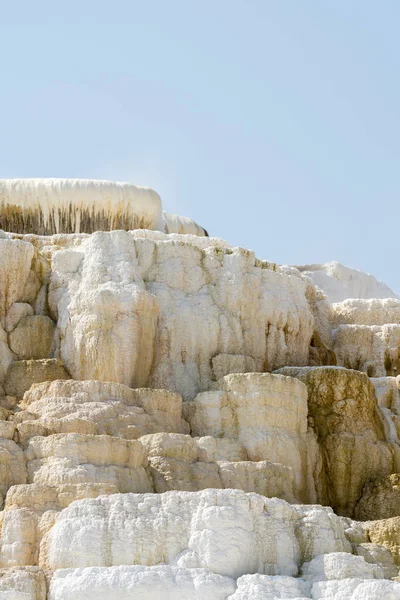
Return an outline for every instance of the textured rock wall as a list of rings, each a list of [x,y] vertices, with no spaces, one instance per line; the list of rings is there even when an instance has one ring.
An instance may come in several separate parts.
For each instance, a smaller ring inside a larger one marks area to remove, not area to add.
[[[59,233],[92,233],[96,231],[146,229],[164,231],[168,233],[192,234],[201,236],[208,235],[206,231],[190,219],[162,211],[161,197],[152,189],[131,184],[98,180],[72,179],[12,179],[0,181],[0,229],[12,232],[48,235]]]
[[[310,285],[306,280],[277,271],[273,265],[258,261],[252,252],[238,248],[233,249],[221,241],[196,237],[167,236],[155,233],[113,231],[84,236],[55,236],[47,238],[26,237],[25,259],[36,252],[47,267],[45,275],[28,263],[38,282],[38,296],[43,286],[47,292],[42,301],[47,314],[25,316],[13,306],[22,301],[22,288],[10,298],[8,309],[12,309],[15,328],[9,336],[9,344],[17,350],[16,359],[60,357],[73,378],[112,381],[135,387],[147,386],[178,391],[186,399],[193,398],[198,391],[209,389],[213,381],[235,370],[268,371],[286,364],[308,365],[310,342],[314,328],[313,312],[307,296]],[[8,238],[5,244],[23,243]],[[8,367],[11,355],[3,360]],[[30,339],[38,340],[33,349]],[[49,317],[56,326],[53,332]]]
[[[331,302],[340,302],[349,298],[358,299],[360,298],[365,299],[399,298],[386,284],[376,279],[373,275],[354,269],[350,268],[335,261],[324,264],[318,264],[298,266],[297,269],[312,279],[314,283],[325,291],[328,298]]]
[[[400,464],[399,301],[395,298],[380,299],[387,289],[372,278],[340,267],[295,269],[258,260],[251,252],[205,236],[190,220],[163,214],[169,231],[189,230],[197,236],[135,230],[48,236],[0,234],[0,498],[0,599],[24,600],[215,599],[227,600],[270,599],[357,600],[400,599],[400,585],[396,579],[400,562]],[[55,227],[55,211],[45,217]]]

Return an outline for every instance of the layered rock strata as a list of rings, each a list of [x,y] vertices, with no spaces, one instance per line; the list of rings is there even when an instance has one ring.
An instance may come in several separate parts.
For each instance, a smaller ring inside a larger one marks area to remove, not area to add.
[[[151,188],[136,186],[132,184],[98,180],[72,179],[13,179],[0,181],[0,229],[20,233],[31,233],[49,235],[57,233],[92,233],[96,231],[146,229],[162,231],[168,233],[190,234],[202,236],[207,235],[207,231],[188,218],[168,213],[162,210],[161,197]]]
[[[253,253],[205,235],[194,222],[163,213],[157,194],[124,186],[54,181],[1,184],[0,221],[17,229],[0,237],[0,600],[162,600],[229,600],[268,599],[357,600],[400,599],[398,572],[400,564],[400,404],[399,353],[400,303],[388,288],[370,276],[336,264],[285,268],[256,258]],[[63,191],[57,203],[52,200],[55,190]],[[62,234],[24,235],[25,231]],[[81,233],[118,227],[122,230]]]

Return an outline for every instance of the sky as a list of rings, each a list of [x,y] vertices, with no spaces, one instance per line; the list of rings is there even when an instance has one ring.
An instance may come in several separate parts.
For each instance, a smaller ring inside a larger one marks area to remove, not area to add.
[[[151,186],[161,195],[165,210],[192,217],[213,235],[255,251],[258,257],[283,264],[309,264],[334,260],[374,274],[399,293],[400,197],[400,36],[400,3],[396,0],[233,0],[71,0],[67,2],[16,0],[2,3],[0,21],[0,178],[57,177],[109,179]]]

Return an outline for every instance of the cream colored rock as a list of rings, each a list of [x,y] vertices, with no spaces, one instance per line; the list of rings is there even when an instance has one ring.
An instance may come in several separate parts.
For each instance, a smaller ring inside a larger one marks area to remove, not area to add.
[[[302,383],[295,379],[278,375],[252,373],[228,375],[215,385],[215,391],[201,393],[191,402],[183,403],[184,413],[191,426],[192,435],[220,437],[238,439],[245,448],[251,461],[268,461],[288,467],[293,470],[295,495],[303,501],[315,501],[313,472],[319,459],[318,448],[312,433],[307,431],[307,389]]]
[[[108,234],[96,233],[84,240],[78,252],[71,250],[58,252],[53,256],[50,304],[59,317],[58,321],[61,337],[61,356],[67,368],[75,379],[113,381],[133,387],[143,387],[147,383],[154,358],[154,344],[159,310],[156,298],[147,291],[141,276],[132,237],[128,232],[116,231]]]
[[[22,450],[16,443],[9,439],[4,438],[0,438],[0,501],[2,502],[7,491],[12,485],[25,483],[27,480],[27,473],[24,456]]]
[[[142,437],[140,440],[147,454],[149,465],[148,471],[152,479],[155,491],[159,493],[172,490],[196,491],[208,488],[215,488],[219,489],[230,488],[240,489],[246,492],[255,492],[265,496],[271,497],[275,496],[293,502],[294,498],[293,485],[293,471],[288,467],[266,461],[253,462],[244,460],[232,461],[219,460],[218,451],[214,455],[214,461],[206,455],[204,448],[209,444],[207,439],[203,442],[204,438],[194,438],[184,435],[161,433]],[[226,450],[221,443],[223,440],[216,440],[222,451],[222,455],[226,454]]]
[[[18,402],[16,397],[15,396],[11,396],[1,395],[0,393],[0,407],[10,411],[14,409],[15,409],[16,406]],[[1,389],[0,392],[2,391]]]
[[[98,483],[115,485],[121,492],[152,492],[152,486],[144,467],[148,465],[144,458],[142,445],[137,441],[120,439],[109,436],[97,436],[77,434],[57,434],[45,438],[35,437],[31,439],[25,453],[27,462],[28,478],[29,482],[50,485],[86,483]]]
[[[186,399],[192,399],[198,391],[209,389],[214,377],[211,360],[218,355],[247,356],[259,372],[287,364],[307,364],[310,340],[313,332],[313,317],[306,295],[309,284],[301,278],[278,272],[256,260],[253,253],[239,248],[232,249],[219,240],[190,236],[166,236],[159,233],[114,231],[94,234],[79,240],[79,244],[53,253],[49,301],[52,314],[57,319],[61,337],[61,357],[74,379],[96,379],[120,382],[133,387],[147,386],[177,391]]]
[[[100,495],[119,493],[115,485],[92,483],[68,484],[61,484],[54,486],[32,483],[28,485],[16,485],[11,487],[7,494],[4,511],[1,516],[0,555],[0,566],[5,567],[14,567],[20,565],[32,565],[37,564],[41,539],[54,524],[57,518],[57,513],[68,506],[72,501],[88,498],[95,498]]]
[[[36,567],[29,567],[25,568],[0,569],[0,600],[46,600],[47,595],[46,588],[46,581],[44,572]]]
[[[347,517],[341,517],[345,525],[345,533],[347,538],[350,542],[355,550],[357,546],[361,544],[370,543],[370,541],[366,524],[363,522],[355,521]]]
[[[382,418],[385,430],[386,439],[399,444],[400,426],[400,397],[399,378],[389,377],[385,377],[383,378],[372,378],[371,381],[374,386],[379,408]]]
[[[397,444],[386,441],[385,431],[378,409],[373,386],[366,375],[358,372],[336,367],[323,367],[297,368],[287,367],[278,372],[298,378],[307,385],[309,414],[319,442],[324,460],[324,466],[316,482],[318,493],[318,499],[321,503],[331,505],[340,514],[352,516],[357,501],[361,498],[363,486],[369,479],[396,471],[399,460],[399,449]]]
[[[48,382],[56,380],[63,380],[71,378],[69,374],[60,360],[56,359],[45,359],[41,360],[26,360],[14,362],[8,370],[4,385],[6,394],[21,399],[26,391],[30,389],[33,384],[44,382]]]
[[[335,319],[337,324],[352,324],[372,326],[381,326],[387,324],[391,324],[400,323],[400,299],[394,298],[379,299],[375,298],[370,300],[360,299],[348,299],[342,302],[333,304],[332,307],[335,314]]]
[[[5,230],[21,233],[51,234],[63,231],[67,233],[84,231],[91,232],[104,229],[134,229],[139,227],[154,229],[162,227],[161,200],[157,193],[149,188],[139,187],[132,184],[97,180],[73,179],[8,179],[0,180],[0,216]]]
[[[396,566],[392,555],[388,549],[377,544],[371,543],[361,543],[355,547],[355,552],[358,556],[362,556],[367,563],[378,565],[382,570],[385,579],[391,579],[398,576],[399,569]]]
[[[341,325],[333,331],[334,339],[334,348],[338,364],[347,368],[354,369],[366,372],[371,377],[397,376],[400,372],[400,324],[387,324],[382,326],[352,325]]]
[[[305,600],[312,598],[316,600],[398,600],[400,592],[400,583],[383,580],[371,580],[351,579],[324,581],[314,584],[311,591],[302,579],[283,576],[245,575],[237,579],[237,590],[234,579],[213,574],[203,569],[187,569],[165,566],[150,567],[140,566],[123,566],[119,567],[93,567],[82,569],[64,569],[56,571],[51,581],[49,600],[138,600],[163,600],[167,598],[171,600],[247,600],[276,600],[280,599]]]
[[[373,521],[368,522],[364,525],[368,533],[369,538],[371,542],[382,546],[390,551],[395,561],[396,565],[400,566],[400,516],[391,518]]]
[[[215,438],[211,436],[205,436],[203,437],[194,437],[198,450],[199,461],[200,460],[207,462],[227,461],[231,462],[248,461],[248,455],[246,449],[237,439],[220,437],[221,438]]]
[[[55,327],[53,322],[49,317],[37,315],[32,316],[27,316],[20,321],[18,325],[9,335],[9,342],[10,348],[15,354],[19,360],[23,360],[32,359],[37,360],[51,358],[55,349],[55,342],[54,338],[55,332]]]
[[[187,235],[208,236],[208,232],[191,219],[187,217],[181,216],[174,214],[168,213],[164,211],[163,214],[163,219],[165,224],[164,229],[165,233],[169,234],[173,233]]]
[[[256,574],[252,575],[244,575],[237,580],[237,591],[231,596],[227,600],[272,600],[283,599],[306,600],[310,598],[310,586],[303,579],[284,576],[272,576]]]
[[[151,567],[126,565],[114,567],[92,567],[81,569],[62,569],[55,572],[50,584],[49,600],[189,600],[227,600],[235,590],[235,583],[233,579],[212,573],[204,569],[191,569],[167,566],[155,566]]]
[[[400,376],[398,377],[393,377],[371,378],[371,382],[374,386],[380,408],[386,408],[396,415],[400,415]]]
[[[253,253],[211,237],[191,220],[162,213],[159,198],[119,184],[51,181],[0,184],[0,213],[22,230],[36,224],[41,232],[126,228],[134,223],[189,235],[142,230],[44,236],[0,233],[0,423],[0,493],[6,498],[0,517],[0,566],[22,584],[0,588],[0,599],[45,600],[47,591],[30,584],[32,570],[12,571],[16,568],[41,564],[51,585],[47,600],[109,600],[127,598],[254,600],[298,599],[345,600],[397,599],[400,584],[372,577],[396,577],[400,553],[398,518],[358,522],[334,514],[331,508],[312,505],[316,501],[332,505],[339,514],[370,519],[397,513],[397,475],[400,471],[400,377],[400,300],[378,298],[387,288],[369,276],[337,265],[295,269],[257,260]],[[366,374],[339,368],[306,368],[338,362],[380,377],[369,379]],[[332,305],[313,280],[334,299],[355,298]],[[137,206],[123,204],[132,197],[149,200]],[[63,360],[15,360],[50,355]],[[267,372],[291,364],[279,374]],[[10,209],[10,200],[17,200],[18,210]],[[377,299],[356,299],[376,293]]]
[[[21,300],[23,295],[25,285],[28,278],[34,253],[34,248],[30,243],[19,240],[12,240],[7,237],[0,237],[0,384],[3,384],[5,376],[15,357],[11,351],[8,344],[7,333],[3,330],[6,325],[6,315],[13,304]]]
[[[357,578],[350,579],[323,581],[314,583],[311,590],[313,600],[379,600],[383,599],[388,600],[400,600],[400,583],[386,580],[364,580]]]
[[[355,517],[359,520],[365,521],[375,519],[385,519],[393,517],[400,517],[400,474],[396,473],[383,477],[368,481],[364,486],[362,495],[355,509]]]
[[[2,384],[12,364],[15,359],[14,355],[9,348],[8,343],[8,339],[7,334],[0,325],[0,384]]]
[[[42,286],[42,284],[38,276],[32,269],[29,273],[21,298],[21,302],[26,303],[33,305],[35,304],[38,295]]]
[[[19,323],[24,317],[31,316],[34,314],[34,309],[30,304],[24,303],[13,303],[7,313],[5,320],[5,330],[10,333]]]
[[[225,354],[219,354],[212,358],[212,364],[213,374],[216,381],[229,374],[236,373],[240,373],[255,372],[257,369],[256,361],[250,356]]]
[[[384,574],[383,569],[379,566],[368,562],[361,556],[356,556],[343,552],[338,553],[333,553],[317,556],[312,561],[304,563],[301,570],[302,577],[314,583],[315,582],[327,580],[337,580],[354,578],[365,579],[384,579]]]
[[[397,298],[398,296],[382,282],[377,280],[373,275],[346,266],[334,261],[329,263],[298,266],[297,269],[312,280],[315,284],[325,292],[330,302],[340,302],[349,298]]]
[[[34,511],[25,509],[2,512],[0,518],[1,533],[0,544],[1,549],[0,558],[0,567],[7,568],[22,566],[36,565],[39,544],[38,525],[38,518]],[[53,518],[50,527],[55,523]]]
[[[285,465],[268,461],[263,461],[253,462],[249,461],[233,462],[224,462],[220,461],[218,464],[218,470],[221,483],[221,488],[233,488],[242,490],[246,492],[253,492],[268,497],[275,497],[283,499],[289,502],[293,502],[298,501],[296,497],[294,475],[293,470]]]
[[[34,253],[34,248],[30,243],[20,240],[13,240],[6,238],[0,238],[0,288],[2,291],[0,298],[0,325],[4,327],[6,314],[12,305],[21,300],[26,282],[28,278]]]
[[[322,291],[310,284],[307,289],[307,296],[314,318],[314,331],[310,343],[308,365],[313,366],[336,365],[337,361],[333,346],[332,329],[337,325],[335,319],[335,314],[331,305]]]
[[[117,493],[120,491],[115,485],[106,483],[88,483],[47,485],[45,484],[31,483],[22,485],[14,485],[8,491],[6,498],[4,510],[9,511],[24,508],[41,514],[47,511],[59,511],[70,505],[73,501],[88,498],[95,498],[101,495],[107,495]]]
[[[345,537],[343,524],[329,508],[293,506],[281,500],[264,498],[256,494],[246,494],[238,490],[205,490],[200,492],[168,492],[164,494],[131,494],[104,496],[91,500],[77,501],[61,512],[56,522],[43,539],[40,550],[40,566],[49,569],[140,564],[150,566],[164,563],[185,568],[206,568],[214,573],[236,578],[242,574],[260,572],[268,574],[296,575],[300,564],[322,553],[351,551],[351,546]]]
[[[4,420],[5,421],[0,421],[0,438],[5,438],[11,440],[13,439],[15,434],[16,426],[12,421],[8,421]]]
[[[18,427],[21,441],[26,441],[39,425],[43,430],[42,436],[51,433],[78,433],[110,435],[130,439],[136,439],[143,435],[160,431],[184,433],[189,432],[189,425],[181,418],[182,400],[179,395],[165,390],[131,389],[121,384],[92,381],[79,382],[70,380],[33,385],[25,395],[20,407],[29,412],[26,419]]]

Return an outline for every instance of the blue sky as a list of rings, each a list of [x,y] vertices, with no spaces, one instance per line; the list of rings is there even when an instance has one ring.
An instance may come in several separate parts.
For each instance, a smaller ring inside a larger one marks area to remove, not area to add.
[[[1,94],[0,177],[82,177],[122,180],[155,187],[169,211],[191,216],[215,235],[254,250],[259,257],[282,263],[297,264],[335,260],[373,273],[400,293],[399,255],[400,203],[400,108],[399,49],[400,5],[399,1],[341,0],[125,0],[70,0],[66,2],[17,0],[2,4],[0,26]]]

